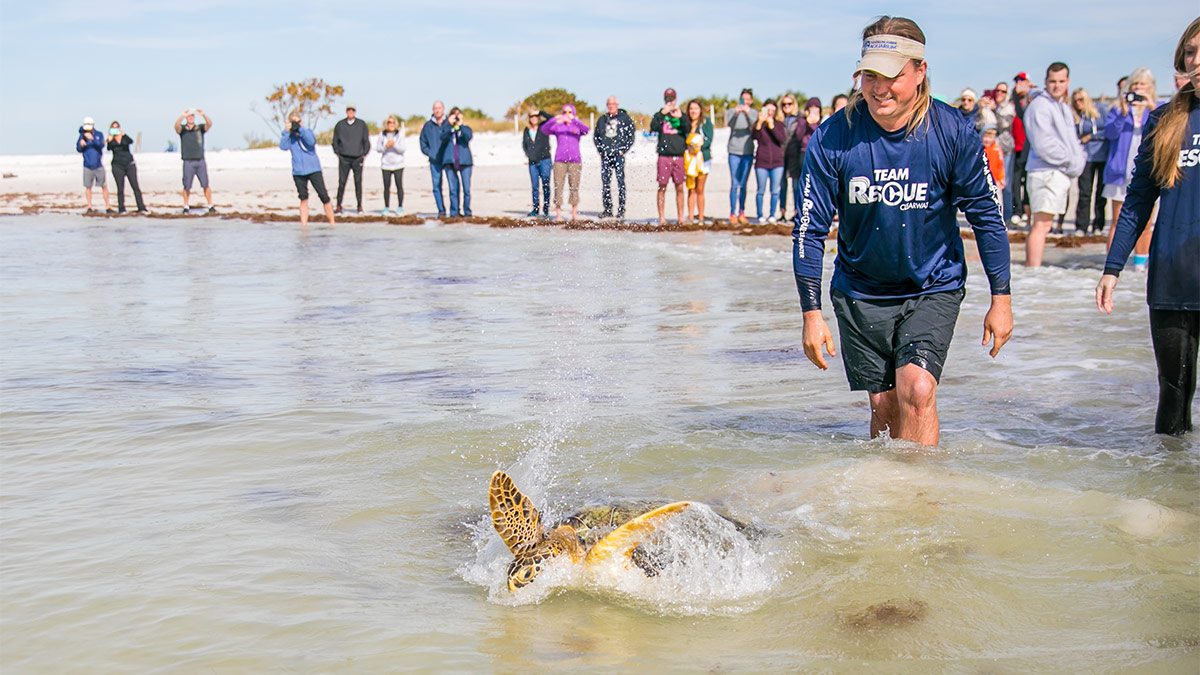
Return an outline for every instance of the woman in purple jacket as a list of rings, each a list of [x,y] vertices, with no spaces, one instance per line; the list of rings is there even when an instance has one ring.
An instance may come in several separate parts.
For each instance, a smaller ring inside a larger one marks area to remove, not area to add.
[[[1105,123],[1105,136],[1110,142],[1103,176],[1105,185],[1102,196],[1111,202],[1113,227],[1109,231],[1109,248],[1111,249],[1116,225],[1125,199],[1127,187],[1131,178],[1136,154],[1151,110],[1155,107],[1155,81],[1150,69],[1141,67],[1131,73],[1124,90],[1119,93],[1117,103],[1110,107]],[[1145,271],[1153,228],[1148,226],[1134,246],[1134,271]]]
[[[555,136],[557,140],[553,169],[555,220],[560,223],[563,219],[561,213],[564,176],[570,186],[569,203],[571,207],[571,221],[576,220],[579,201],[579,188],[581,177],[582,158],[579,145],[581,137],[589,132],[589,127],[576,118],[576,108],[571,104],[565,104],[558,116],[541,126],[541,131],[547,135]]]
[[[755,159],[756,193],[756,207],[759,224],[776,223],[777,219],[775,215],[778,205],[781,183],[784,167],[784,147],[786,143],[786,133],[784,119],[777,111],[777,107],[774,99],[768,99],[764,103],[752,132],[752,137],[757,143]],[[769,179],[771,192],[769,217],[764,217],[763,197]]]

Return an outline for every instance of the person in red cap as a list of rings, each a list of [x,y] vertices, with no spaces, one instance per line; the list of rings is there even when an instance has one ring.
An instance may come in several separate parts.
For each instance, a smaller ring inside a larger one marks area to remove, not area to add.
[[[653,117],[650,126],[650,131],[659,135],[656,148],[658,154],[657,175],[658,188],[657,201],[659,224],[665,225],[665,199],[667,184],[673,180],[676,194],[677,216],[679,223],[687,223],[685,194],[684,190],[685,180],[684,156],[686,149],[686,139],[690,129],[690,123],[678,106],[676,92],[672,87],[664,91],[664,105]]]
[[[1029,201],[1026,183],[1026,168],[1030,147],[1026,139],[1024,123],[1025,110],[1029,102],[1028,95],[1033,86],[1025,72],[1019,72],[1013,79],[1011,98],[1014,115],[1011,128],[1014,141],[1014,152],[1011,168],[1008,184],[1011,188],[1010,222],[1015,226],[1023,218],[1027,221],[1029,217]]]

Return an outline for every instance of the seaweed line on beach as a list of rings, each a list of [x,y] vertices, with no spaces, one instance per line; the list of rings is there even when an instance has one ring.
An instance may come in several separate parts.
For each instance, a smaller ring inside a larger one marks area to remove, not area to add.
[[[342,223],[382,223],[399,226],[420,226],[432,220],[445,224],[468,224],[499,228],[555,227],[566,230],[581,231],[618,231],[642,233],[683,232],[725,232],[746,236],[792,236],[792,225],[784,223],[757,225],[732,224],[724,220],[707,220],[703,223],[669,223],[661,225],[651,222],[592,219],[559,222],[545,218],[525,217],[521,218],[473,216],[469,217],[432,218],[412,214],[401,216],[364,215],[345,218]],[[140,217],[160,219],[181,219],[214,218],[229,220],[245,220],[258,223],[299,223],[298,215],[251,212],[229,212],[217,214],[202,214],[158,213],[144,214]],[[1070,236],[1064,235],[1047,235],[1057,248],[1077,248],[1086,244],[1107,243],[1107,235]],[[1027,233],[1020,231],[1009,231],[1008,236],[1010,243],[1017,244],[1025,242]],[[95,212],[83,216],[99,218],[139,217],[135,214],[117,215]],[[961,232],[964,239],[972,241],[975,237],[972,229],[964,227]],[[45,212],[41,207],[22,207],[24,213],[38,213]],[[836,240],[838,228],[834,227],[829,234],[829,240]]]

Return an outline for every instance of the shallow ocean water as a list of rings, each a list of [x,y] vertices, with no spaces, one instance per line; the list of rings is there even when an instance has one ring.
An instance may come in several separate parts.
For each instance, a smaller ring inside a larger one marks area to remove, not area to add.
[[[1195,434],[1173,440],[1151,434],[1157,389],[1141,277],[1123,275],[1114,316],[1101,317],[1094,308],[1095,265],[1012,270],[1017,335],[994,362],[979,343],[988,290],[976,263],[939,394],[943,444],[929,453],[903,443],[868,440],[866,396],[848,392],[839,358],[823,373],[804,360],[788,240],[710,234],[637,234],[368,225],[310,229],[210,219],[157,221],[25,216],[0,219],[0,515],[0,664],[7,672],[122,671],[547,671],[561,668],[765,672],[863,670],[969,672],[1194,672],[1200,662],[1200,448]],[[487,482],[495,469],[505,469],[551,522],[585,503],[619,500],[696,500],[755,527],[748,540],[701,509],[664,527],[657,541],[680,562],[653,579],[618,569],[592,576],[562,565],[514,595],[503,586],[508,555],[487,516]]]

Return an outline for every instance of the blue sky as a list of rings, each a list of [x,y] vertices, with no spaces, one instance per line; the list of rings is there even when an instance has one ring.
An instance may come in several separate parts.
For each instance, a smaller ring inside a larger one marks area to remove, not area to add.
[[[172,122],[184,107],[203,107],[215,121],[209,148],[244,148],[246,134],[269,135],[268,127],[249,109],[277,84],[315,76],[343,86],[364,119],[379,120],[389,113],[426,114],[434,98],[501,116],[510,104],[543,87],[564,87],[598,106],[612,92],[630,109],[653,110],[668,85],[683,95],[735,93],[747,85],[763,96],[792,88],[828,99],[849,86],[862,27],[883,12],[915,19],[927,34],[929,70],[935,94],[952,100],[965,85],[981,90],[1024,70],[1038,82],[1049,62],[1062,59],[1072,67],[1072,83],[1096,94],[1114,92],[1116,78],[1143,64],[1155,72],[1161,93],[1171,91],[1171,59],[1178,36],[1198,11],[1196,0],[1054,2],[1021,0],[985,4],[946,0],[907,3],[857,2],[812,3],[609,0],[563,3],[462,0],[428,3],[291,0],[267,3],[238,0],[109,0],[105,2],[0,0],[0,154],[69,153],[82,117],[89,114],[103,127],[116,118],[129,133],[143,133],[143,151],[161,151],[173,136]]]

